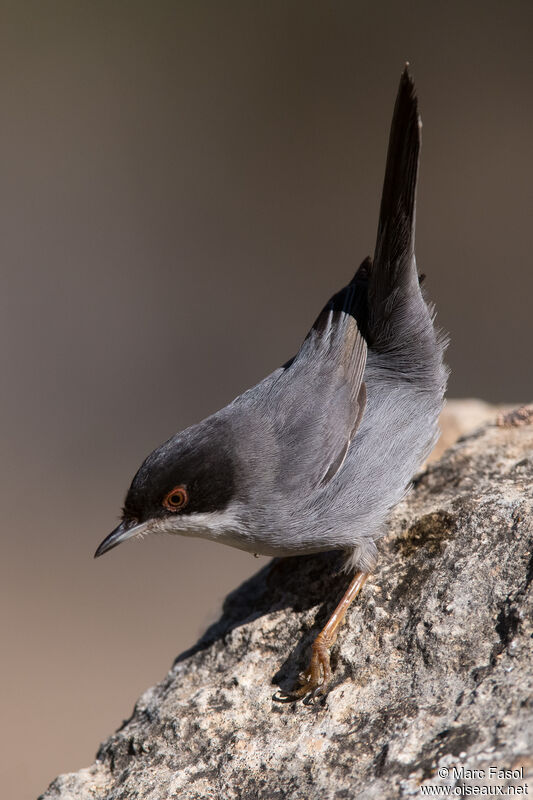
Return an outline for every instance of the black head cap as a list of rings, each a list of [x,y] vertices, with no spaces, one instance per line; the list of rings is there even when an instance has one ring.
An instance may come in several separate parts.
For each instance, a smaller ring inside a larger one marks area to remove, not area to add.
[[[124,518],[140,523],[155,518],[169,515],[219,511],[226,509],[234,495],[236,470],[235,455],[227,425],[224,421],[213,419],[192,427],[168,440],[148,456],[136,474],[128,491],[124,506]]]

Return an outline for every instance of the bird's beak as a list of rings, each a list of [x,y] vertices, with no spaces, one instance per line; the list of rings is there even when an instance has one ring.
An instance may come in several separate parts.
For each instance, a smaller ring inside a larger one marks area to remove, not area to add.
[[[121,543],[143,532],[146,528],[146,523],[136,524],[122,521],[101,543],[94,554],[95,559],[117,546]]]

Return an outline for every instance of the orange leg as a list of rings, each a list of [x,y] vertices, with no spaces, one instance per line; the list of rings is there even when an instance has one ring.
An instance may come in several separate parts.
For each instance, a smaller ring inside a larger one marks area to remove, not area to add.
[[[301,678],[302,685],[292,696],[302,697],[310,693],[314,695],[323,693],[332,676],[329,650],[336,641],[338,630],[344,619],[349,606],[358,594],[369,576],[369,573],[360,572],[355,575],[346,592],[325,626],[316,638],[312,646],[312,655],[309,667]]]

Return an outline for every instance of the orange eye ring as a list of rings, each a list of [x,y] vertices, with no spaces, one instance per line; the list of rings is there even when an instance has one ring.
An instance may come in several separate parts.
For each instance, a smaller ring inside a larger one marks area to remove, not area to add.
[[[168,510],[172,512],[177,512],[187,505],[189,498],[188,493],[185,487],[180,485],[173,488],[166,496],[163,501],[163,506]]]

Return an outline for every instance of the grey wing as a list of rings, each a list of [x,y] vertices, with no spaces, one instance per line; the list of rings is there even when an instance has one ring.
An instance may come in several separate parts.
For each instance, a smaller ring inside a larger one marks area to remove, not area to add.
[[[270,406],[278,447],[281,484],[290,491],[315,489],[329,482],[341,467],[364,412],[366,393],[363,377],[366,363],[367,345],[359,329],[354,311],[361,303],[360,287],[355,280],[333,297],[317,319],[296,356],[279,375],[271,387]]]

